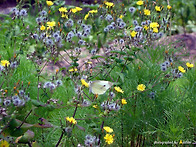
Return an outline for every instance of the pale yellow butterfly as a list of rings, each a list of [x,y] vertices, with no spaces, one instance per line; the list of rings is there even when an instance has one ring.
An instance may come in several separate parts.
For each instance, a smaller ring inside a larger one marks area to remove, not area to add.
[[[113,83],[108,81],[97,80],[95,81],[90,82],[89,91],[93,93],[94,94],[102,95],[103,94],[113,85]]]

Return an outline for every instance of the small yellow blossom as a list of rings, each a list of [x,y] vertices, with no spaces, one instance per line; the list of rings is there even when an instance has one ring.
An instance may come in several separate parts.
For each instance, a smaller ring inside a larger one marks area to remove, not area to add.
[[[183,144],[182,140],[180,140],[179,144]]]
[[[114,88],[117,92],[124,93],[124,91],[119,87],[115,86]]]
[[[140,84],[137,86],[137,90],[142,91],[144,91],[146,87],[144,84]]]
[[[46,1],[46,2],[48,6],[52,6],[54,3],[51,1]]]
[[[89,84],[83,79],[81,79],[81,81],[82,85],[88,88],[89,86]]]
[[[159,27],[159,24],[157,22],[153,22],[151,23],[150,24],[150,28],[155,28]]]
[[[145,24],[143,28],[146,30],[148,30],[150,28],[146,25]]]
[[[139,5],[143,5],[144,3],[144,1],[140,0],[139,1],[138,0],[136,4]]]
[[[124,91],[119,87],[115,86],[114,88],[117,92],[124,93]]]
[[[56,24],[56,22],[54,21],[50,22],[47,22],[48,29],[53,28]]]
[[[147,16],[151,14],[150,10],[148,9],[144,9],[144,15],[148,15]]]
[[[89,64],[92,64],[92,62],[90,61],[86,62]]]
[[[137,33],[136,31],[132,31],[131,33],[131,37],[135,37]]]
[[[62,13],[61,17],[64,18],[68,19],[68,15],[64,13]]]
[[[188,62],[187,61],[186,66],[189,68],[193,68],[194,66],[194,64],[192,64]]]
[[[82,10],[82,8],[78,7],[74,7],[76,8],[72,8],[71,11],[73,13],[74,13],[78,12]]]
[[[113,131],[113,129],[107,126],[103,127],[103,129],[108,133],[112,133]]]
[[[78,12],[82,10],[83,9],[79,7],[75,7],[75,8],[77,11]]]
[[[59,7],[59,12],[61,13],[65,12],[64,13],[68,12],[67,9],[68,8],[62,7],[60,9]]]
[[[172,7],[169,5],[167,5],[167,9],[170,10]]]
[[[72,124],[77,124],[77,121],[72,117],[66,117],[66,120]]]
[[[78,10],[74,8],[74,10],[72,7],[71,11],[72,13],[76,13],[77,11]]]
[[[112,144],[114,140],[114,139],[113,135],[107,134],[106,134],[104,138],[106,143],[108,144]]]
[[[110,2],[105,2],[106,8],[114,7],[114,3]]]
[[[40,28],[41,31],[45,30],[45,26],[42,25]]]
[[[161,10],[161,7],[159,6],[155,6],[155,10],[158,12],[162,11]]]
[[[99,11],[97,10],[90,10],[89,13],[97,13]]]
[[[121,15],[118,17],[122,19],[122,18],[125,16]]]
[[[186,71],[182,66],[178,66],[178,70],[183,73],[187,72]]]
[[[97,109],[95,108],[99,107],[97,105],[93,105],[93,108]]]
[[[70,71],[68,72],[73,72],[77,71],[77,68],[73,68],[68,70]]]
[[[153,32],[156,33],[158,33],[158,28],[153,28]]]
[[[6,60],[1,60],[1,65],[5,67],[5,66],[9,66],[10,62]]]
[[[0,147],[9,147],[10,146],[8,142],[6,140],[2,140],[0,143]]]
[[[126,99],[122,99],[121,101],[122,105],[128,104],[127,103]]]
[[[87,13],[84,18],[84,20],[87,20],[88,16],[89,18],[89,13]]]

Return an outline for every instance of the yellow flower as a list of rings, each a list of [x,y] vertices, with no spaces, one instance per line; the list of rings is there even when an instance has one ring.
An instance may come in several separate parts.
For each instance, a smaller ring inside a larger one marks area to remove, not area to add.
[[[144,84],[140,84],[137,86],[137,90],[142,91],[144,91],[146,87]]]
[[[108,133],[112,133],[113,131],[113,129],[107,126],[102,128]]]
[[[89,86],[89,84],[83,79],[81,79],[81,81],[82,85],[88,88]]]
[[[155,6],[155,10],[158,12],[162,11],[161,10],[161,7],[159,6]]]
[[[107,134],[106,134],[104,138],[106,143],[108,144],[112,144],[114,140],[113,137],[113,135]]]
[[[66,120],[72,124],[77,124],[77,121],[72,117],[66,117]]]
[[[153,28],[153,32],[156,33],[158,33],[158,28]]]
[[[61,17],[64,18],[68,19],[68,15],[64,13],[62,13]]]
[[[45,30],[45,26],[42,25],[40,28],[40,30],[43,30],[41,31]]]
[[[95,108],[99,107],[97,105],[93,105],[93,108],[97,109]]]
[[[54,21],[50,22],[47,22],[48,29],[53,28],[56,24],[56,22]]]
[[[144,2],[140,0],[139,1],[138,0],[136,4],[139,5],[143,5]]]
[[[110,2],[105,2],[106,8],[114,7],[114,3]]]
[[[121,15],[118,17],[122,19],[122,18],[125,16]]]
[[[2,140],[0,143],[0,147],[9,147],[9,143],[5,140]]]
[[[148,30],[150,28],[146,25],[145,24],[143,28],[146,30]]]
[[[76,8],[72,8],[71,11],[73,13],[74,13],[78,12],[82,10],[82,8],[78,7],[74,7]]]
[[[52,6],[54,3],[51,1],[46,1],[46,2],[48,6]]]
[[[99,11],[95,10],[90,10],[89,13],[97,13]]]
[[[189,68],[193,68],[194,66],[194,64],[192,64],[188,62],[187,61],[186,66]]]
[[[179,144],[183,144],[182,140],[180,140]]]
[[[64,13],[68,12],[67,9],[68,8],[62,7],[60,9],[59,7],[59,12],[61,13],[65,12]]]
[[[119,87],[115,86],[114,88],[117,92],[124,93],[124,91]]]
[[[183,73],[187,72],[186,71],[182,66],[178,66],[178,70]]]
[[[79,7],[75,7],[75,8],[77,11],[78,12],[82,10],[83,9]]]
[[[1,60],[1,65],[5,67],[5,66],[9,66],[10,62],[6,60]]]
[[[72,14],[73,13],[76,13],[77,11],[77,9],[73,8],[75,9],[71,9]]]
[[[150,15],[151,11],[150,13],[150,10],[146,9],[144,9],[144,15],[148,15],[146,16]]]
[[[131,33],[131,37],[135,37],[137,33],[138,32],[132,31]]]
[[[150,28],[155,28],[159,27],[159,24],[157,22],[153,22],[151,23],[150,24]]]
[[[122,105],[128,104],[127,103],[126,99],[122,99],[121,101]]]
[[[88,16],[89,18],[89,13],[87,13],[84,18],[84,20],[87,20]]]
[[[77,71],[77,68],[73,68],[68,70],[70,71],[68,72],[72,72]]]
[[[170,10],[172,7],[169,5],[167,5],[167,9]]]

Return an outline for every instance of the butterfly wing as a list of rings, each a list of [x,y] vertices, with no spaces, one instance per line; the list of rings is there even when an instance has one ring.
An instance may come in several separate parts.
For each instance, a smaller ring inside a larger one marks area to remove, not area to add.
[[[108,81],[104,81],[96,80],[98,81],[93,81],[90,85],[90,92],[92,92],[94,94],[102,95],[103,94],[114,84]]]

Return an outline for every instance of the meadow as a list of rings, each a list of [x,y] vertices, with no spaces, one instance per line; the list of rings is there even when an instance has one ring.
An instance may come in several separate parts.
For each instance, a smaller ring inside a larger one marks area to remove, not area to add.
[[[110,146],[132,147],[149,146],[194,146],[196,142],[196,72],[194,61],[184,61],[179,54],[184,46],[176,48],[173,42],[165,45],[157,41],[178,32],[190,32],[195,29],[194,12],[194,1],[191,1],[184,6],[185,1],[153,1],[147,0],[105,1],[100,3],[82,4],[80,6],[66,5],[64,1],[60,0],[51,1],[37,0],[31,5],[25,1],[17,1],[17,5],[9,15],[0,14],[0,133],[0,147],[25,146],[33,147],[58,146],[75,146],[79,147]]]

